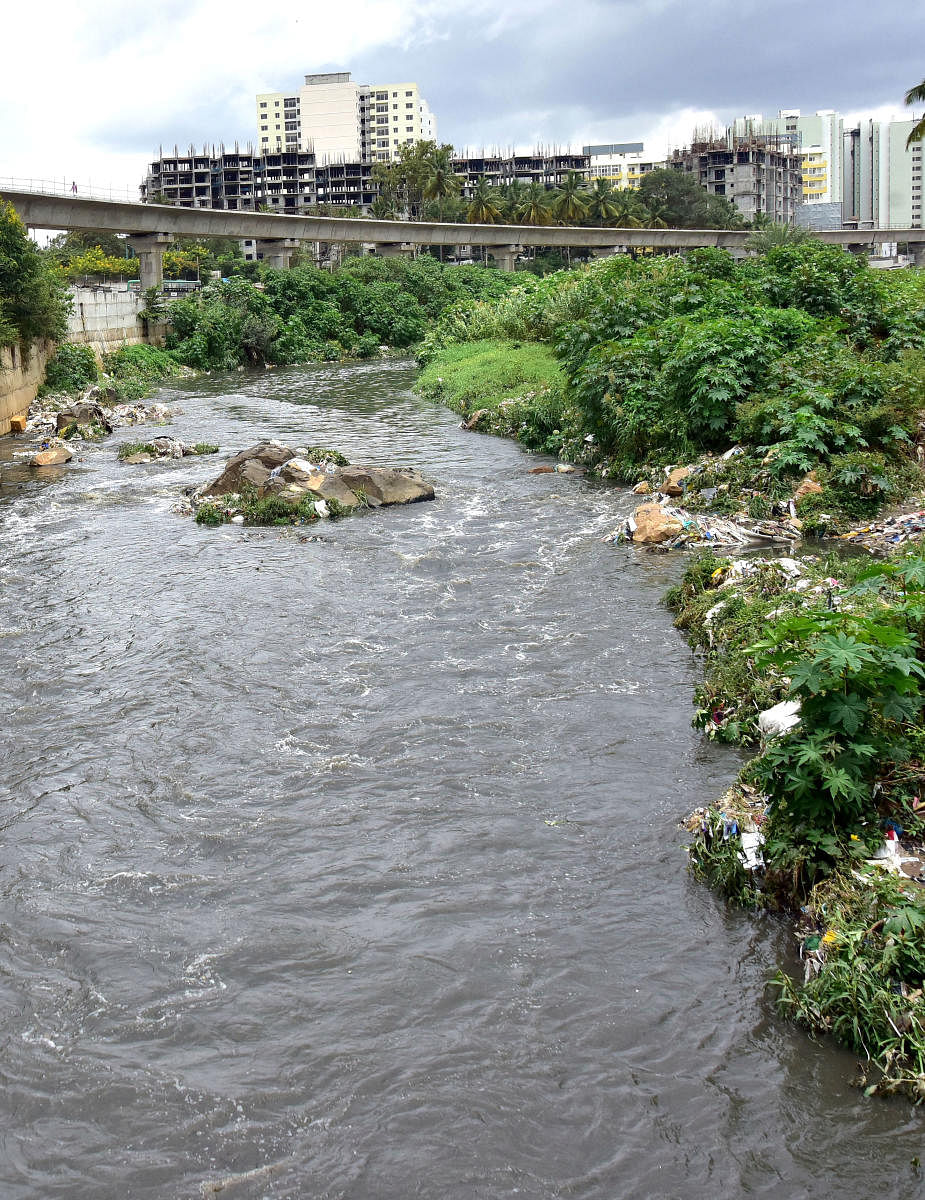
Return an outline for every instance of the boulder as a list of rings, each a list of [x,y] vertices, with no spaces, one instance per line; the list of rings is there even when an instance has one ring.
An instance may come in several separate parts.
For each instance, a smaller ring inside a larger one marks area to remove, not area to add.
[[[63,464],[69,462],[73,456],[72,450],[63,445],[55,445],[36,453],[31,460],[31,465],[38,467]]]
[[[683,523],[659,504],[651,503],[638,507],[634,512],[635,528],[633,535],[633,542],[656,544],[663,542],[683,532]]]
[[[677,467],[668,474],[663,490],[668,496],[677,497],[684,495],[684,489],[681,483],[692,474],[689,469],[685,467]]]
[[[632,490],[632,494],[637,495],[647,495],[651,493],[651,485],[646,481],[644,480],[637,483]]]
[[[399,504],[405,504],[434,499],[434,487],[426,482],[420,472],[410,468],[390,468],[357,465],[339,468],[336,474],[354,492],[363,494],[371,501],[383,506]]]
[[[113,426],[99,404],[79,401],[68,408],[56,413],[56,428],[58,432],[72,425],[88,425],[95,424],[99,426],[107,433],[112,433]]]
[[[10,419],[10,434],[20,434],[26,432],[28,417],[26,413],[13,415]]]
[[[538,474],[555,473],[555,467],[548,465],[543,465],[531,469],[529,473],[532,474]]]
[[[296,456],[293,450],[276,442],[264,442],[249,448],[232,457],[219,477],[202,492],[203,496],[220,496],[229,493],[240,493],[244,487],[249,486],[259,489],[265,485],[275,467],[281,467]]]
[[[794,500],[798,501],[807,495],[821,493],[823,489],[816,479],[815,472],[811,472],[806,475],[797,488],[794,495]]]

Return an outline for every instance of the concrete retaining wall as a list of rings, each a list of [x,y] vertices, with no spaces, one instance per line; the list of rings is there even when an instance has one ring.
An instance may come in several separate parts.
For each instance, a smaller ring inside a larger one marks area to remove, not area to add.
[[[11,418],[26,414],[45,375],[45,367],[55,348],[54,343],[47,341],[38,341],[31,344],[28,356],[24,357],[20,346],[0,348],[0,435],[10,433]]]
[[[109,353],[123,345],[139,344],[146,341],[142,322],[138,318],[138,312],[145,305],[141,293],[102,286],[73,288],[74,310],[68,321],[67,342],[91,345],[98,355]]]

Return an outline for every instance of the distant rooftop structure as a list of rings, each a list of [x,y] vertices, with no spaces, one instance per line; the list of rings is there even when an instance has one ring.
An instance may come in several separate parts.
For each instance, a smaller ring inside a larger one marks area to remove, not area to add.
[[[330,73],[321,73],[305,74],[305,86],[313,86],[329,84],[346,83],[351,81],[351,72],[334,72]]]
[[[628,142],[620,143],[589,145],[582,146],[582,154],[588,156],[598,156],[634,153],[642,153],[644,149],[644,142]]]

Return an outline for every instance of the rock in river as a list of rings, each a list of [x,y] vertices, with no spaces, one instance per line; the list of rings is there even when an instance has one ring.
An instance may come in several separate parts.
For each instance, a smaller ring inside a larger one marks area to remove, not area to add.
[[[414,469],[359,465],[335,465],[331,461],[312,463],[297,451],[275,442],[266,442],[245,450],[230,459],[221,475],[199,493],[204,497],[216,497],[239,492],[249,484],[260,496],[277,495],[295,505],[306,496],[327,501],[334,500],[347,509],[365,504],[373,508],[434,499],[434,488]]]

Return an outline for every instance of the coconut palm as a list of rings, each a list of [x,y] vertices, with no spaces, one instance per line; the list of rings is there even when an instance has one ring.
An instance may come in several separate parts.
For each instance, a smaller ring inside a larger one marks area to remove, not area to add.
[[[788,245],[798,245],[809,239],[810,235],[809,231],[802,227],[780,223],[772,223],[751,233],[745,244],[748,249],[761,253],[766,253],[777,246]]]
[[[577,172],[570,171],[559,187],[552,205],[553,214],[559,223],[567,225],[575,225],[586,215],[588,203],[586,196],[587,192],[584,181]]]
[[[909,90],[905,97],[906,106],[921,102],[925,102],[925,78],[923,81]],[[907,139],[906,147],[909,148],[914,143],[925,139],[925,116],[923,116],[912,129]]]
[[[494,224],[500,221],[502,214],[495,198],[496,189],[492,188],[487,179],[481,175],[473,189],[466,215],[469,222],[477,224]]]
[[[513,180],[499,189],[503,198],[501,204],[502,214],[506,222],[512,223],[518,219],[517,214],[522,206],[527,188],[521,181]]]
[[[616,192],[614,204],[616,211],[614,223],[618,228],[638,228],[643,225],[649,214],[635,190],[629,189]]]
[[[610,179],[601,177],[595,179],[591,188],[587,204],[587,214],[601,226],[608,225],[613,225],[620,210],[618,202],[619,194]]]
[[[442,219],[442,205],[444,200],[459,193],[462,183],[462,178],[453,172],[452,149],[449,145],[433,148],[424,160],[428,174],[423,189],[423,199],[428,200],[436,200],[441,221]]]
[[[523,194],[522,201],[515,214],[517,220],[527,225],[536,226],[546,226],[553,223],[550,192],[541,183],[534,181],[526,187]]]
[[[393,220],[397,219],[397,212],[393,199],[383,192],[374,199],[370,208],[370,214],[373,218],[381,220]]]

